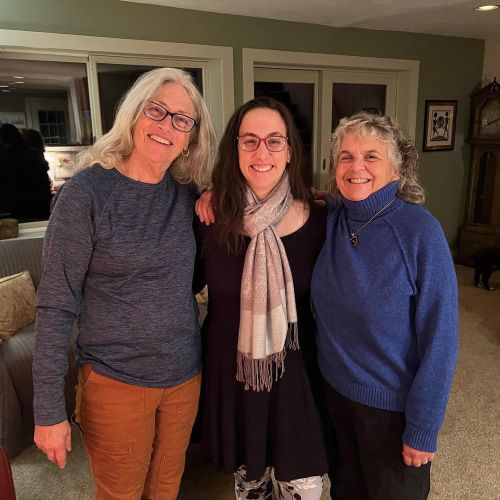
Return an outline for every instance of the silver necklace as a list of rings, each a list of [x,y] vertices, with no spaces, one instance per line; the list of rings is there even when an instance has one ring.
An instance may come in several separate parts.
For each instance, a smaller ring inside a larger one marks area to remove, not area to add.
[[[353,248],[359,244],[358,233],[371,223],[371,222],[393,203],[396,197],[395,197],[377,212],[363,225],[357,230],[358,231],[353,232],[350,226],[347,215],[346,213],[346,221],[349,229],[350,235],[350,242]]]

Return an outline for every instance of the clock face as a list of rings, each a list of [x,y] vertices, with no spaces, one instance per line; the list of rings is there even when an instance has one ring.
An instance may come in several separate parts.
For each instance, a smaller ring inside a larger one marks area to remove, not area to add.
[[[480,114],[479,131],[480,134],[489,134],[500,135],[500,99],[490,99],[481,110]]]

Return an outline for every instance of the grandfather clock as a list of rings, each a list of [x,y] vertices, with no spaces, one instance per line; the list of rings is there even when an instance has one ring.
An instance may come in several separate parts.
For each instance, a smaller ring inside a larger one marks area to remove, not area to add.
[[[500,248],[500,86],[495,78],[493,82],[478,91],[471,96],[471,112],[470,129],[468,141],[471,147],[471,165],[468,189],[467,206],[465,222],[460,231],[459,247],[461,260],[466,261],[470,255],[481,248],[496,246]]]

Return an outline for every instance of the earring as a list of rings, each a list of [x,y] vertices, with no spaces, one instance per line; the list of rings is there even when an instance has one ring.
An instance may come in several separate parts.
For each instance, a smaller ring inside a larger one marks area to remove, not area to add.
[[[182,150],[182,154],[184,157],[188,157],[190,153],[189,148],[186,148]]]

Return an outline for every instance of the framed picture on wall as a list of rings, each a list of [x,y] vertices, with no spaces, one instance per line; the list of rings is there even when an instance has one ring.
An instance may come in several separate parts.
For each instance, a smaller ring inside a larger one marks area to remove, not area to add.
[[[423,150],[428,151],[453,150],[454,148],[456,126],[457,100],[452,100],[448,101],[444,100],[426,100],[425,103],[424,139]]]

